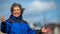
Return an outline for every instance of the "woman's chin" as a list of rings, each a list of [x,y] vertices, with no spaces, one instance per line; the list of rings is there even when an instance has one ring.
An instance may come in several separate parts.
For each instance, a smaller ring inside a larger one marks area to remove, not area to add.
[[[16,16],[14,17],[18,17],[20,16]]]

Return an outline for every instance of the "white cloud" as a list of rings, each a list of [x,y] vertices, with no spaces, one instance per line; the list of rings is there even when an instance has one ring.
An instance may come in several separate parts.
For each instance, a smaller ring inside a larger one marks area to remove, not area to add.
[[[31,3],[27,5],[24,15],[26,16],[31,15],[31,14],[35,16],[41,14],[42,11],[45,11],[53,9],[56,7],[55,3],[53,1],[47,2],[38,1],[35,1],[31,2]]]
[[[40,15],[42,11],[51,10],[51,9],[54,9],[56,5],[55,5],[55,3],[52,1],[51,2],[33,1],[33,2],[31,2],[29,5],[28,4],[24,14],[24,18],[29,18],[29,19],[26,19],[30,21],[31,20],[31,21],[39,21],[40,20]],[[30,17],[32,17],[30,18]],[[28,16],[29,16],[29,17]],[[37,17],[36,17],[37,16]],[[35,20],[34,19],[35,19]],[[42,21],[42,20],[41,21]]]
[[[47,2],[37,1],[33,1],[33,2],[29,4],[27,9],[31,11],[38,11],[36,10],[40,11],[44,11],[49,10],[55,8],[55,6],[56,6],[54,2]]]

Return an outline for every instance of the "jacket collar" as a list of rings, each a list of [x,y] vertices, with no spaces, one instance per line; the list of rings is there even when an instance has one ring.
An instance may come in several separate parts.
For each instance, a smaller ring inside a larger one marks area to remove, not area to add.
[[[12,15],[11,14],[10,18],[15,21],[19,21],[22,20],[22,16],[16,17]]]

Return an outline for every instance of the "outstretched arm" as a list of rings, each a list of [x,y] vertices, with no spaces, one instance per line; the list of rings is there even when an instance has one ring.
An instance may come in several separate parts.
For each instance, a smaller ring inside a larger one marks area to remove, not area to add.
[[[4,28],[6,28],[6,24],[4,16],[2,16],[1,21],[1,32],[6,33],[6,29]]]
[[[6,33],[10,32],[9,31],[10,25],[11,25],[8,20],[5,20],[4,16],[2,16],[1,21],[1,32]]]

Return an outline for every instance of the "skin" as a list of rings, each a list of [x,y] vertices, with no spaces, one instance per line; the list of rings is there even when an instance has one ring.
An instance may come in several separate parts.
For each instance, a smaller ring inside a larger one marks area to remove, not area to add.
[[[42,31],[46,33],[44,34],[50,34],[48,33],[52,34],[52,31],[50,27],[47,28]]]
[[[6,17],[2,16],[1,21],[4,22],[5,22],[5,18]]]
[[[17,6],[13,8],[13,16],[18,17],[21,15],[21,9]]]

